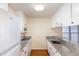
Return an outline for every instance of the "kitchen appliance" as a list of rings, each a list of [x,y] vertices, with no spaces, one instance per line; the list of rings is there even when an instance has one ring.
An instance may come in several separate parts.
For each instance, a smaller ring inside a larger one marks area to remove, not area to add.
[[[9,55],[7,56],[12,55],[19,55],[18,52],[19,54],[20,44],[19,46],[20,42],[20,22],[19,18],[14,15],[3,9],[0,9],[0,55],[4,56],[5,55]]]
[[[60,42],[56,41],[50,41],[54,44],[62,44]]]

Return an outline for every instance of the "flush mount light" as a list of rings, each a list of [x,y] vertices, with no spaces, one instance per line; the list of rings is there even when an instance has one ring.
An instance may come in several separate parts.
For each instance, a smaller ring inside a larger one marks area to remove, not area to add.
[[[42,5],[40,3],[39,5],[35,5],[34,8],[36,11],[42,11],[46,8]]]

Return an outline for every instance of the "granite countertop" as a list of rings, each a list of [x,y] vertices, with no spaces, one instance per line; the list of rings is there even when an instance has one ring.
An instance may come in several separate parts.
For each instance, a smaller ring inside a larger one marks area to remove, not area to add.
[[[23,36],[22,38],[21,36],[21,41],[26,41],[32,38],[31,36]]]
[[[23,50],[23,49],[27,44],[29,41],[29,39],[30,41],[32,37],[30,36],[23,36],[21,39],[21,50]]]
[[[19,50],[24,50],[22,49],[26,46],[24,45],[27,45],[27,41],[21,41],[21,49]]]
[[[23,40],[21,42],[21,49],[19,50],[24,50],[22,49],[26,46],[30,39],[27,40],[27,39]]]
[[[66,42],[62,40],[59,42],[62,44],[53,44],[51,41],[53,41],[49,39],[47,40],[51,42],[52,46],[54,46],[57,51],[63,56],[79,56],[79,47],[75,45],[68,42]]]

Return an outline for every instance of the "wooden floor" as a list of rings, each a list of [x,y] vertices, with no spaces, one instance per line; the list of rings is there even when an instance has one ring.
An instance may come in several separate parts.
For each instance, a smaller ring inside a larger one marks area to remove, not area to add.
[[[31,56],[48,56],[48,54],[47,50],[32,50],[31,52]]]

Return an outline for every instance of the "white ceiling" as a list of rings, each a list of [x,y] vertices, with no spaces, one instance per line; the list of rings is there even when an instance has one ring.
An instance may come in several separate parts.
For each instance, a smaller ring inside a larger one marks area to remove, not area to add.
[[[33,7],[35,4],[38,4],[36,3],[11,3],[8,5],[16,10],[21,10],[29,17],[50,17],[57,11],[59,7],[63,5],[62,3],[37,3],[40,4],[41,4],[45,6],[45,10],[43,11],[39,11],[39,12],[34,10]]]

